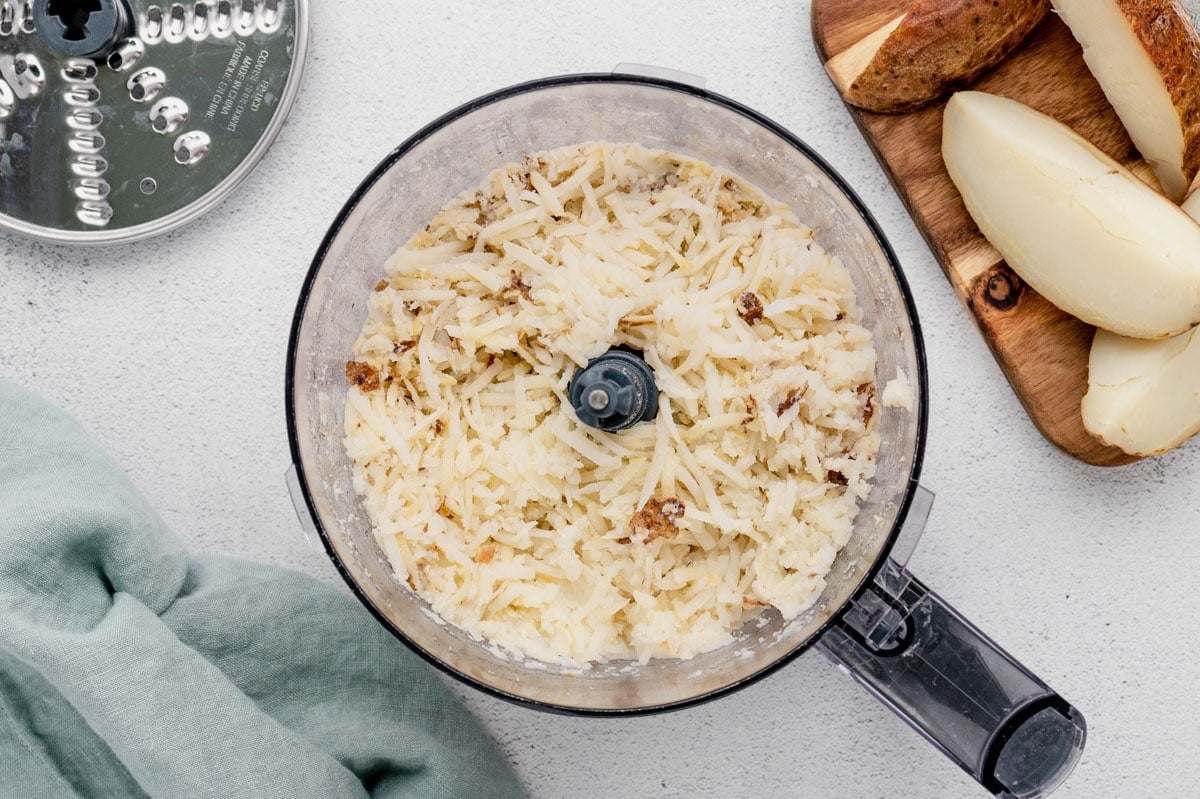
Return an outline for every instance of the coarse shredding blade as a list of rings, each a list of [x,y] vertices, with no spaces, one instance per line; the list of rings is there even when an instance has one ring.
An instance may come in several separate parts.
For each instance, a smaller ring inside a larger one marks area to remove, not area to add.
[[[123,243],[159,234],[187,223],[222,200],[251,172],[277,136],[298,91],[307,43],[307,0],[213,0],[168,4],[131,0],[0,0],[0,228],[50,241],[83,244]]]

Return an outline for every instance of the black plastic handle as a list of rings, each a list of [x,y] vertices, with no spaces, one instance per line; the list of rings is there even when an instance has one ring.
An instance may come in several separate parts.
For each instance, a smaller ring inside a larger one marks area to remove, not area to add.
[[[890,562],[872,587],[817,644],[822,651],[993,794],[1008,799],[1041,799],[1057,789],[1071,773],[1083,752],[1087,726],[1082,714],[904,569]]]

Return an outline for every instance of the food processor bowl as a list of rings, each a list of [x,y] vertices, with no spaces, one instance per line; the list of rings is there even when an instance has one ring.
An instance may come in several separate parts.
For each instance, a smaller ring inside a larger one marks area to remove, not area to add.
[[[944,713],[974,688],[943,702],[928,698],[928,686],[910,685],[913,669],[870,671],[879,652],[911,652],[925,629],[946,637],[948,623],[960,621],[903,569],[932,499],[917,484],[926,424],[924,356],[914,306],[894,256],[863,204],[823,160],[782,127],[745,107],[684,81],[621,72],[553,78],[516,86],[469,103],[427,126],[385,159],[356,191],[323,241],[305,283],[295,318],[288,360],[287,409],[294,468],[288,478],[302,519],[322,543],[353,591],[384,625],[427,660],[467,683],[504,698],[554,711],[610,715],[671,709],[719,696],[766,675],[820,640],[827,655],[849,668],[890,706],[979,778],[986,758],[996,759],[995,728],[1011,720],[1013,711],[1057,696],[1003,653],[986,663],[987,676],[967,676],[990,690],[986,714],[961,741],[944,741],[960,733],[970,709]],[[582,669],[529,661],[477,638],[437,617],[423,600],[395,578],[353,485],[353,469],[344,447],[345,366],[368,313],[368,301],[389,257],[449,201],[503,165],[531,154],[588,141],[628,142],[678,152],[730,170],[793,209],[827,251],[841,260],[853,278],[866,325],[875,335],[878,386],[899,378],[912,389],[912,408],[883,407],[876,410],[881,443],[872,490],[815,606],[790,622],[771,609],[744,625],[730,644],[688,660],[596,663]],[[1061,733],[1074,735],[1036,790],[1065,777],[1082,747],[1082,717],[1062,701],[1047,739]],[[999,652],[986,638],[966,636],[971,640],[955,655]]]

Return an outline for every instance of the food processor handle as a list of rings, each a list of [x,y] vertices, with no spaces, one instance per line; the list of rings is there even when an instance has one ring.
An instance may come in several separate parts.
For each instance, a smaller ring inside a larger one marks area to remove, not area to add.
[[[1064,783],[1080,758],[1087,732],[1084,716],[907,571],[890,561],[873,584],[817,643],[819,649],[996,796],[1012,799],[1040,799]]]

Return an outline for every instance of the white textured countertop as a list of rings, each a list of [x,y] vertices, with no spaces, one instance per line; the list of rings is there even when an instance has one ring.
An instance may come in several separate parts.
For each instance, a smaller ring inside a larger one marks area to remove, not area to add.
[[[1091,726],[1085,758],[1060,797],[1191,797],[1200,794],[1200,667],[1195,656],[1200,614],[1190,609],[1200,565],[1200,446],[1195,444],[1157,460],[1109,472],[1075,463],[1046,443],[1030,423],[827,80],[812,49],[806,0],[544,3],[532,0],[473,3],[314,0],[313,40],[306,86],[277,145],[249,182],[214,212],[167,238],[116,249],[72,250],[0,237],[0,373],[46,394],[72,411],[105,443],[169,522],[196,550],[254,557],[338,581],[326,558],[305,545],[282,480],[289,458],[284,424],[283,371],[289,322],[308,262],[342,201],[375,163],[421,125],[466,100],[511,83],[553,74],[605,70],[622,61],[658,64],[705,75],[711,87],[778,120],[820,151],[864,198],[895,246],[914,290],[925,331],[931,375],[931,429],[923,482],[939,496],[913,567],[925,580],[1082,710]],[[661,717],[615,720],[553,717],[461,690],[513,760],[535,798],[577,797],[953,799],[983,794],[917,735],[814,653],[771,678],[714,704]]]

